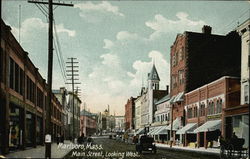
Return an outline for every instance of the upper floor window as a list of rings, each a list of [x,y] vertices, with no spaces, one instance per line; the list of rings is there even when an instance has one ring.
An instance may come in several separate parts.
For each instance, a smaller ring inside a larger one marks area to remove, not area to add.
[[[179,70],[178,72],[179,84],[183,84],[184,82],[184,71],[183,70]]]
[[[197,117],[197,106],[195,106],[193,110],[194,110],[193,117]]]
[[[179,56],[178,60],[181,61],[184,59],[184,54],[183,49],[184,51],[183,47],[179,50],[178,54]]]
[[[216,102],[216,113],[221,113],[222,111],[222,99],[218,99]]]
[[[199,113],[200,111],[199,116],[205,116],[205,104],[203,103],[201,103],[199,111]]]
[[[209,101],[208,108],[208,115],[210,115],[214,114],[214,102],[212,100],[210,103]]]
[[[187,116],[188,118],[192,118],[192,108],[188,108],[187,112]]]

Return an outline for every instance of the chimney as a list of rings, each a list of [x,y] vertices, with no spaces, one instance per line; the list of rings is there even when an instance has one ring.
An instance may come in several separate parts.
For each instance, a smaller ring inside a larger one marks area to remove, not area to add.
[[[209,25],[204,25],[202,29],[202,33],[205,34],[211,34],[212,30],[212,27],[208,26]]]
[[[166,85],[167,96],[169,93],[169,85]]]

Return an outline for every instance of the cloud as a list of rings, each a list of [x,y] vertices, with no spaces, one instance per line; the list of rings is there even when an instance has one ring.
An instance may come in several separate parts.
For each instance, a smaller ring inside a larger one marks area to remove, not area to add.
[[[114,44],[111,40],[105,39],[104,40],[104,44],[103,48],[106,49],[111,49],[114,45]]]
[[[169,75],[170,71],[169,73],[170,66],[168,62],[166,61],[161,52],[154,50],[153,50],[148,53],[148,57],[151,59],[149,61],[145,61],[137,60],[133,63],[133,68],[135,71],[135,73],[127,72],[128,77],[132,77],[132,79],[130,82],[130,88],[135,88],[139,91],[143,80],[144,86],[148,86],[146,84],[147,78],[147,74],[151,71],[153,63],[152,61],[155,61],[155,65],[161,80],[160,88],[163,89],[165,89],[165,85],[168,84],[169,84],[169,79],[170,79]]]
[[[116,36],[117,40],[122,40],[120,41],[125,40],[134,40],[138,38],[138,35],[135,33],[131,33],[127,31],[121,31],[119,32],[118,32]]]
[[[20,30],[21,30],[21,34],[23,38],[22,39],[28,38],[30,36],[37,36],[37,31],[45,31],[47,32],[48,27],[48,23],[43,22],[40,18],[30,18],[26,19],[22,22]],[[66,33],[68,36],[73,37],[74,37],[76,32],[73,30],[66,29],[63,24],[59,24],[55,26],[58,33]],[[18,28],[14,27],[12,27],[12,32],[17,38],[18,36]]]
[[[150,28],[154,30],[154,32],[150,35],[150,39],[154,39],[158,37],[162,34],[174,32],[174,33],[178,32],[189,31],[197,31],[201,29],[203,25],[207,24],[205,22],[201,20],[197,20],[197,21],[189,19],[189,15],[187,13],[183,12],[178,12],[175,16],[179,19],[177,20],[172,20],[167,18],[160,14],[156,14],[153,20],[145,22],[145,25]]]
[[[124,16],[124,14],[120,12],[119,11],[119,7],[115,6],[114,6],[110,3],[106,1],[102,1],[102,2],[97,4],[90,2],[81,3],[77,4],[74,5],[75,8],[79,8],[82,12],[81,11],[80,16],[84,17],[85,15],[85,13],[92,12],[110,13],[111,13],[118,16]]]

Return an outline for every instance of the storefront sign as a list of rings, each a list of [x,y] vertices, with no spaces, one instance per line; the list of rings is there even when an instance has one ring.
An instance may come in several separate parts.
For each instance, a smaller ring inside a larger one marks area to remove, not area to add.
[[[45,137],[45,143],[51,143],[51,135],[49,134],[48,133]]]
[[[215,115],[211,115],[206,118],[210,119],[221,119],[221,114],[217,114]]]

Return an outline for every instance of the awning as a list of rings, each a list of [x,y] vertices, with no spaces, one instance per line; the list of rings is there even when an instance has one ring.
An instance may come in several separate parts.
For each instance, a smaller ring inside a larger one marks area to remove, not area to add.
[[[154,132],[157,128],[158,127],[152,127],[148,133],[148,135],[151,135],[153,131]]]
[[[173,103],[178,102],[184,101],[183,96],[184,98],[184,92],[181,92],[180,94],[179,92],[173,101]]]
[[[135,132],[136,136],[138,134],[143,134],[145,132],[144,128],[141,128]]]
[[[159,126],[155,128],[154,131],[152,131],[151,135],[156,135],[156,133],[160,130],[162,126]]]
[[[166,130],[167,126],[162,126],[161,129],[159,129],[156,133],[156,135],[164,135],[168,134],[168,130],[167,129]]]
[[[169,102],[171,103],[169,104],[173,104],[176,96],[172,96]]]
[[[212,121],[208,121],[193,131],[196,133],[201,132],[213,131],[219,129],[221,129],[221,120],[210,120]]]
[[[177,118],[173,121],[173,125],[172,130],[176,131],[177,130],[179,129],[181,122],[180,124],[180,120],[181,119]],[[171,124],[169,124],[166,128],[167,130],[171,130]]]
[[[181,134],[190,133],[194,133],[193,130],[196,129],[197,123],[189,123],[182,128],[177,131],[176,134]]]

